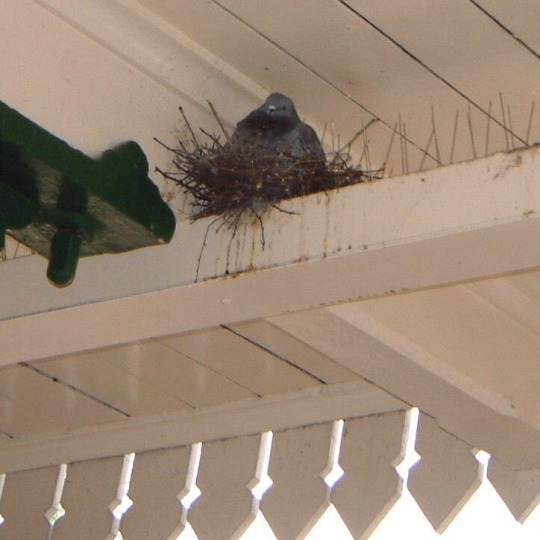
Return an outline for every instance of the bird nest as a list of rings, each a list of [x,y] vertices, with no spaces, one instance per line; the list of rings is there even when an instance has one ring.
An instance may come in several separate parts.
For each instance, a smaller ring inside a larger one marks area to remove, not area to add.
[[[327,163],[322,165],[320,161],[308,155],[296,160],[289,156],[264,153],[258,147],[232,148],[228,134],[212,106],[210,106],[225,136],[225,141],[218,135],[201,130],[206,140],[199,143],[181,108],[182,114],[191,134],[190,144],[180,142],[175,149],[158,142],[174,154],[171,171],[157,170],[162,176],[178,185],[191,196],[193,211],[190,219],[195,220],[209,216],[221,216],[226,220],[232,216],[237,217],[248,211],[252,213],[260,220],[260,213],[271,206],[287,213],[278,203],[291,198],[331,190],[380,178],[380,171],[368,171],[352,166],[349,151],[352,143],[368,126],[343,147],[327,156]]]

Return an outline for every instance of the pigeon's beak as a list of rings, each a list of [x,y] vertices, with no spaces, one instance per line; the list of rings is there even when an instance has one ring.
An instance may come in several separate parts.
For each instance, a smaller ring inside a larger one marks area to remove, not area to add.
[[[276,110],[276,107],[272,105],[269,105],[268,108],[268,112],[272,113],[273,112]]]

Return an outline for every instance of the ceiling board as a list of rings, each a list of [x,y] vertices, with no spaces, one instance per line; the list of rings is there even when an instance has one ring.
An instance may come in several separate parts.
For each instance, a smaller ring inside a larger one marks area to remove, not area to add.
[[[40,362],[32,365],[42,373],[46,374],[87,394],[91,395],[130,416],[159,413],[182,410],[187,411],[193,409],[186,402],[155,387],[143,378],[135,376],[113,363],[113,359],[108,361],[104,354],[96,354],[90,353],[75,357],[71,356]],[[147,361],[151,362],[150,357]]]
[[[94,399],[40,375],[28,367],[18,365],[0,369],[0,395],[5,398],[2,414],[5,424],[0,426],[0,430],[11,435],[20,435],[38,431],[53,427],[58,428],[71,428],[106,423],[121,420],[124,416]]]
[[[160,342],[182,353],[227,378],[236,382],[250,391],[260,396],[275,393],[291,391],[319,385],[321,383],[316,378],[304,372],[285,360],[253,344],[239,336],[223,328],[216,328],[203,332],[189,333],[180,336],[160,339]]]
[[[230,327],[234,332],[270,351],[278,357],[284,358],[328,384],[340,383],[354,380],[358,380],[358,375],[344,368],[329,358],[312,349],[309,345],[294,338],[264,320],[257,320],[244,323],[235,324]]]
[[[200,362],[193,360],[163,344],[153,341],[149,341],[121,347],[117,347],[94,353],[129,375],[143,381],[156,389],[169,395],[195,408],[220,404],[255,397],[253,393],[244,388],[235,381],[222,376],[214,370],[208,368]]]
[[[536,0],[516,0],[512,2],[505,0],[476,0],[474,1],[507,28],[518,38],[540,55],[540,3]]]

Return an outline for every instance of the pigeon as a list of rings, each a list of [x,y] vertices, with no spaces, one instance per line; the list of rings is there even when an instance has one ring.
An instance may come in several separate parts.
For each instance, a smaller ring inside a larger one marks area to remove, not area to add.
[[[280,166],[290,166],[299,161],[304,159],[324,168],[326,161],[325,154],[320,142],[313,128],[301,120],[291,99],[280,93],[271,93],[261,107],[253,111],[239,122],[231,138],[231,146],[233,150],[246,151],[266,157],[278,156]]]

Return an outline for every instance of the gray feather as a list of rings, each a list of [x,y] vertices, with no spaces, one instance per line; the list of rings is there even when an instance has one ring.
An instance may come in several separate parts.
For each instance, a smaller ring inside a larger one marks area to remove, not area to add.
[[[325,154],[320,142],[313,128],[302,121],[298,115],[293,102],[285,95],[278,93],[272,93],[267,99],[263,105],[252,112],[238,123],[231,139],[232,149],[247,150],[267,156],[276,154],[282,158],[280,162],[287,161],[291,163],[305,157],[325,165]]]

